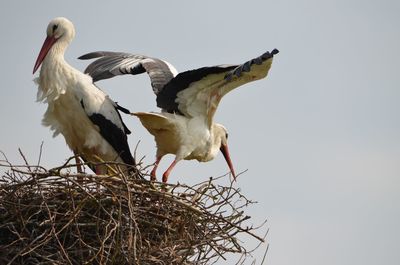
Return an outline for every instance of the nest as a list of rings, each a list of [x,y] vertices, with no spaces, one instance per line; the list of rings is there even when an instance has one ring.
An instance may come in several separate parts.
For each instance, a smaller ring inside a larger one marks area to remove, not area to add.
[[[181,184],[172,185],[146,181],[138,177],[144,169],[138,170],[135,176],[127,176],[121,173],[111,176],[73,173],[70,160],[62,166],[48,170],[40,166],[20,165],[13,165],[6,160],[0,161],[0,168],[5,169],[0,178],[0,264],[209,264],[225,258],[227,253],[239,253],[239,264],[244,262],[251,252],[244,247],[239,237],[244,234],[263,242],[265,237],[260,237],[254,233],[259,227],[244,226],[249,217],[245,215],[244,210],[252,202],[248,200],[232,185],[226,187],[217,184],[214,178],[193,186]]]

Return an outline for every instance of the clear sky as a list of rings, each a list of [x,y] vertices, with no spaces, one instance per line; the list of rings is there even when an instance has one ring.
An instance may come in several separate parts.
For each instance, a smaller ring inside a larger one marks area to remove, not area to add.
[[[46,24],[54,17],[65,16],[75,24],[76,36],[66,54],[67,61],[82,71],[88,63],[75,59],[85,53],[98,50],[110,50],[144,54],[165,59],[181,71],[224,63],[241,63],[274,48],[280,50],[266,79],[245,85],[229,94],[222,100],[215,118],[229,129],[230,152],[237,172],[248,170],[236,183],[245,195],[259,203],[247,211],[257,225],[267,217],[269,226],[267,264],[282,265],[304,264],[309,265],[400,264],[400,80],[399,68],[400,54],[400,2],[387,0],[373,1],[350,0],[212,1],[22,1],[16,0],[0,2],[0,58],[1,88],[0,105],[1,129],[0,148],[13,163],[21,163],[17,148],[21,148],[32,164],[38,159],[40,143],[44,141],[42,164],[48,167],[58,166],[72,155],[61,136],[54,138],[48,128],[43,128],[40,121],[47,105],[35,102],[37,89],[33,82],[32,69],[45,35]],[[132,111],[157,111],[148,76],[122,77],[98,83],[112,98]],[[170,181],[193,183],[229,172],[224,159],[220,154],[214,161],[201,164],[195,161],[182,161],[171,174]],[[140,139],[137,153],[149,164],[154,161],[155,147],[153,139],[135,118],[125,116],[124,120],[133,132],[129,139],[132,150]],[[160,166],[160,174],[174,158],[170,155]],[[255,257],[260,261],[262,252]]]

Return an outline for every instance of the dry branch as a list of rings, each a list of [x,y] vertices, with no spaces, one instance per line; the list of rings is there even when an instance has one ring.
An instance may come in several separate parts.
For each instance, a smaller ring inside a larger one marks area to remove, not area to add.
[[[228,253],[242,253],[246,257],[249,253],[238,239],[239,235],[246,234],[262,242],[263,238],[256,235],[256,228],[245,226],[245,221],[251,217],[244,215],[245,208],[252,203],[231,185],[227,187],[217,185],[215,180],[211,179],[193,186],[181,184],[175,185],[149,182],[137,176],[144,170],[139,170],[136,176],[126,176],[121,173],[115,176],[101,176],[71,173],[70,159],[63,166],[48,170],[42,167],[29,165],[12,165],[6,160],[0,161],[0,168],[4,171],[0,177],[0,264],[210,264],[224,257]],[[78,182],[83,177],[84,183]]]

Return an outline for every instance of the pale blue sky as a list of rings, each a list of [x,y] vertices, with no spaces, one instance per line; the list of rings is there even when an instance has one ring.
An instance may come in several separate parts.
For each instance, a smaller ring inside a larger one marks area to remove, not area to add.
[[[65,16],[75,24],[76,36],[65,56],[69,63],[82,71],[87,64],[75,58],[90,51],[107,50],[140,53],[168,60],[180,71],[222,63],[241,63],[274,48],[279,48],[268,78],[241,87],[226,96],[221,103],[215,119],[228,128],[231,155],[237,172],[249,169],[237,182],[245,195],[259,203],[247,211],[256,224],[268,217],[270,247],[266,264],[280,265],[389,264],[398,265],[400,258],[400,132],[400,77],[398,64],[400,60],[400,1],[373,1],[340,0],[334,1],[291,0],[271,1],[177,1],[40,1],[3,1],[0,5],[0,31],[2,35],[0,47],[0,70],[2,77],[0,109],[2,123],[0,149],[15,163],[21,162],[16,148],[21,148],[30,161],[37,161],[40,143],[44,141],[43,165],[50,167],[61,165],[71,154],[61,136],[53,139],[49,130],[40,124],[46,106],[35,102],[37,88],[33,83],[32,68],[44,39],[47,24],[54,17]],[[112,98],[133,111],[157,111],[148,76],[121,77],[99,83],[100,87],[109,93]],[[228,169],[223,157],[219,157],[212,162],[200,164],[194,161],[181,162],[172,173],[169,180],[192,183],[226,173]],[[138,156],[146,155],[145,163],[154,162],[155,146],[152,138],[136,119],[125,116],[125,121],[133,133],[129,140],[132,150],[139,139]],[[160,174],[172,160],[171,155],[160,166]],[[262,252],[256,256],[260,262]]]

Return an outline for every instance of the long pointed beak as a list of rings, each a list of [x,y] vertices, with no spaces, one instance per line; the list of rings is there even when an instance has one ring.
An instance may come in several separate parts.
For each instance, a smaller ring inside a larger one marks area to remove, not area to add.
[[[222,153],[229,167],[235,181],[236,181],[236,175],[233,166],[230,156],[229,152],[228,147],[227,145],[221,144],[220,150]]]
[[[52,47],[57,40],[56,38],[52,37],[47,37],[44,42],[41,49],[35,64],[33,70],[33,74],[35,73],[43,61],[51,47]]]

